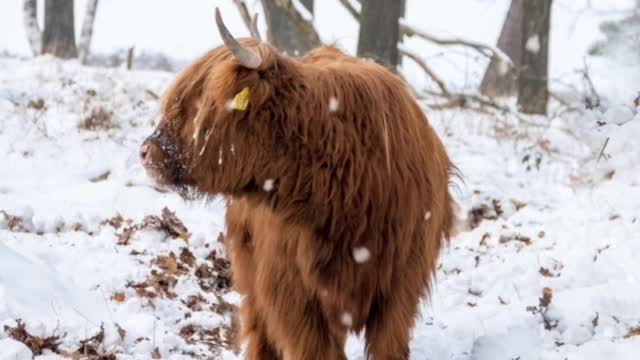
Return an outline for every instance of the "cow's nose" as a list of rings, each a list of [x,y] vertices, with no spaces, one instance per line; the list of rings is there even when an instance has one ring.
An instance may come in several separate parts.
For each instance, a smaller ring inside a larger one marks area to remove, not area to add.
[[[155,163],[163,160],[164,156],[162,149],[156,144],[152,141],[146,140],[142,145],[140,149],[140,156],[141,160],[145,163]]]

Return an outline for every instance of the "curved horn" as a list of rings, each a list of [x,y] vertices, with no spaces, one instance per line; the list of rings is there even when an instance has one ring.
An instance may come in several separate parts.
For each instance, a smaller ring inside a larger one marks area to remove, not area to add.
[[[250,25],[250,29],[249,29],[252,36],[254,38],[260,42],[262,42],[262,39],[259,31],[257,21],[258,23],[258,18],[259,14],[257,12],[252,19]]]
[[[224,42],[238,62],[245,67],[252,69],[256,69],[260,66],[262,61],[259,55],[241,46],[235,38],[231,34],[223,22],[221,14],[218,8],[216,8],[215,13],[216,23],[220,34]]]

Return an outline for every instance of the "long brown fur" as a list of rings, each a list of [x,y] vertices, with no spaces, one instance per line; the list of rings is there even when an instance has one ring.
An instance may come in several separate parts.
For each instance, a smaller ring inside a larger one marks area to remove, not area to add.
[[[224,45],[213,50],[185,70],[167,92],[163,106],[163,120],[151,140],[160,145],[167,158],[159,176],[175,187],[190,186],[205,194],[224,194],[227,198],[227,246],[233,266],[235,290],[246,296],[239,314],[243,340],[248,342],[247,359],[346,359],[343,348],[347,333],[365,331],[366,350],[375,359],[409,359],[409,339],[422,297],[428,295],[442,241],[452,231],[453,215],[448,185],[452,166],[443,146],[404,83],[384,67],[346,55],[334,47],[321,47],[298,59],[284,56],[268,45],[246,39],[239,42],[262,56],[262,65],[256,71],[240,67]],[[229,109],[229,101],[247,86],[250,90],[250,104],[245,111]],[[357,262],[353,252],[363,250],[371,255],[363,263]],[[329,106],[332,97],[339,103],[335,112]]]

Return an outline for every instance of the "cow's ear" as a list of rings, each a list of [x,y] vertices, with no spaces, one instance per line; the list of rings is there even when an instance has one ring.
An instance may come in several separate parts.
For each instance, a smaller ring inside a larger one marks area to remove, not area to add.
[[[216,23],[220,34],[224,42],[240,65],[250,69],[256,69],[260,68],[262,61],[261,57],[259,54],[244,47],[233,37],[224,23],[220,12],[218,8],[216,8],[215,13]]]

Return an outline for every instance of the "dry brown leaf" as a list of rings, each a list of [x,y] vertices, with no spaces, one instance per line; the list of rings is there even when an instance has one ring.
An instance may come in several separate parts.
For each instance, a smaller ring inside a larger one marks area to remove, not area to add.
[[[120,303],[124,302],[126,298],[125,294],[122,292],[117,292],[112,295],[111,300]]]

